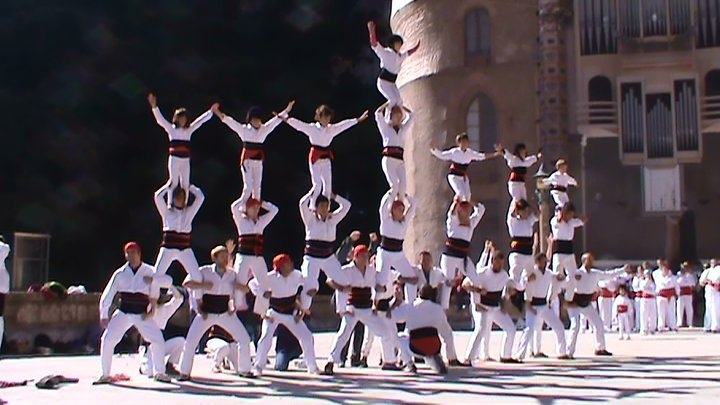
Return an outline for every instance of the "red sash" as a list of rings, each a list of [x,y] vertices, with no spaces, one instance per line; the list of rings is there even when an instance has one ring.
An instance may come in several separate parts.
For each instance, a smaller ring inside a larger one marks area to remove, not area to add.
[[[334,154],[330,148],[331,147],[324,147],[313,145],[312,144],[309,155],[309,159],[312,164],[316,163],[318,160],[325,159],[334,160]]]
[[[658,292],[658,295],[665,298],[673,298],[671,297],[675,296],[675,289],[673,288],[665,288],[667,289],[663,289]]]
[[[680,289],[680,294],[681,296],[686,295],[692,295],[693,293],[693,287],[691,286],[681,286]]]
[[[606,288],[601,288],[601,292],[600,296],[604,298],[613,298],[615,297],[615,293]]]
[[[433,356],[439,354],[441,349],[442,344],[436,329],[431,327],[425,327],[427,328],[422,328],[411,330],[409,334],[410,335],[409,344],[411,351],[416,354],[422,356]]]
[[[627,313],[629,308],[628,307],[627,305],[618,305],[617,308],[617,313],[620,314]]]

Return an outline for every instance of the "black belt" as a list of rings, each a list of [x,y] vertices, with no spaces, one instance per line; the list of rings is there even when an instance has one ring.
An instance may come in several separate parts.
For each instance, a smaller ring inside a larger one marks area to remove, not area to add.
[[[467,171],[469,167],[469,164],[465,164],[453,163],[450,166],[449,175],[465,176],[467,175]]]
[[[454,238],[447,238],[445,245],[445,248],[443,252],[445,255],[458,258],[466,258],[468,255],[470,246],[470,242],[462,239]]]
[[[182,232],[170,231],[163,231],[161,247],[168,249],[176,249],[183,250],[191,247],[191,234]]]
[[[592,301],[593,295],[594,294],[583,294],[575,293],[571,302],[582,308],[588,307]]]
[[[573,241],[571,240],[553,240],[553,253],[562,254],[574,254]]]
[[[391,72],[384,68],[380,70],[380,72],[378,77],[383,80],[388,81],[394,83],[396,82],[398,75]]]
[[[269,303],[270,308],[277,312],[281,314],[290,315],[294,314],[296,307],[296,295],[286,297],[278,298],[270,298]]]
[[[319,258],[328,258],[334,254],[334,250],[333,248],[334,242],[329,241],[313,240],[307,240],[305,246],[304,254],[310,257]]]
[[[242,255],[255,256],[263,256],[264,240],[263,235],[257,234],[247,234],[245,235],[240,235],[238,239],[238,253]]]
[[[551,185],[551,190],[554,191],[563,192],[567,192],[567,187],[563,186],[559,186],[553,185],[552,187]]]
[[[372,308],[372,299],[371,301],[372,293],[371,288],[367,287],[357,288],[359,287],[352,287],[351,291],[348,297],[347,304],[352,306],[358,309],[365,309]]]
[[[3,317],[5,305],[6,294],[2,293],[0,293],[0,317]]]
[[[526,255],[533,255],[533,245],[534,241],[532,237],[512,237],[510,245],[510,253],[514,253]]]
[[[381,235],[380,246],[383,250],[391,252],[401,252],[403,249],[403,239],[395,239],[384,236]]]
[[[176,157],[181,158],[191,158],[191,144],[189,140],[171,140],[169,143],[169,154]]]
[[[147,308],[149,304],[149,298],[146,294],[138,293],[120,292],[120,303],[118,309],[122,312],[128,314],[143,314],[147,312]]]
[[[534,306],[542,306],[547,305],[547,298],[545,297],[533,297],[531,301],[531,305]]]
[[[201,309],[203,312],[213,314],[221,314],[225,313],[229,311],[229,295],[225,295],[203,294],[202,298]]]
[[[481,296],[481,304],[491,307],[499,307],[501,302],[502,294],[502,290],[498,291],[488,292]]]
[[[523,166],[519,167],[513,167],[511,168],[511,172],[509,180],[511,182],[525,182],[525,177],[528,171],[527,167],[521,167]]]
[[[404,160],[404,149],[400,147],[388,146],[389,147],[384,147],[382,152],[382,156],[387,157],[394,158],[400,160]]]

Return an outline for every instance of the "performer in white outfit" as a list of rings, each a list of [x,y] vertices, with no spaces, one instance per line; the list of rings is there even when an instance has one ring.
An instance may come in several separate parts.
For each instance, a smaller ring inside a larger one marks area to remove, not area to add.
[[[652,270],[648,268],[644,270],[642,279],[639,283],[640,311],[639,309],[640,327],[640,333],[644,335],[655,333],[657,326],[657,316],[656,293],[655,284],[652,275]]]
[[[404,161],[404,146],[405,140],[408,136],[410,127],[413,119],[413,114],[408,108],[395,106],[390,109],[387,102],[378,108],[375,112],[375,118],[382,140],[383,149],[381,162],[382,168],[393,195],[405,195],[407,190],[406,175],[406,171]]]
[[[304,133],[309,139],[311,146],[309,154],[309,167],[312,185],[312,194],[315,199],[321,194],[328,198],[333,195],[332,182],[332,162],[334,155],[330,147],[334,138],[351,127],[367,119],[368,111],[363,112],[358,118],[347,119],[337,123],[330,123],[335,113],[328,105],[320,105],[315,112],[315,123],[307,123],[281,113],[280,116],[292,127],[298,131]]]
[[[551,194],[557,206],[561,207],[570,201],[567,193],[568,187],[572,186],[577,187],[577,181],[567,173],[567,164],[565,160],[561,159],[556,162],[556,171],[547,178],[542,180],[544,183],[551,186]]]
[[[156,272],[161,275],[166,273],[172,262],[178,261],[189,275],[197,277],[198,264],[191,247],[191,241],[192,223],[205,199],[203,192],[197,186],[189,185],[189,193],[193,194],[196,200],[190,205],[186,205],[186,191],[180,188],[172,188],[171,184],[167,183],[155,192],[154,199],[156,207],[161,216],[163,233],[161,247],[155,265]]]
[[[682,265],[681,273],[677,276],[677,282],[679,289],[679,295],[677,302],[676,326],[679,328],[683,325],[683,318],[685,315],[686,324],[689,328],[693,326],[694,309],[693,306],[693,294],[695,287],[697,284],[697,280],[689,263],[685,262]]]
[[[490,157],[500,156],[503,154],[501,145],[496,145],[496,152],[489,156],[484,153],[475,151],[469,148],[470,141],[467,133],[462,133],[456,136],[456,147],[443,151],[433,148],[429,151],[436,157],[442,160],[451,162],[447,179],[450,186],[459,200],[463,201],[467,201],[471,200],[471,190],[469,178],[467,172],[470,163],[474,161],[482,161]]]
[[[248,293],[250,287],[239,282],[237,273],[228,267],[229,254],[225,246],[218,246],[212,249],[211,256],[215,264],[203,266],[199,269],[197,279],[189,276],[184,283],[185,287],[191,289],[193,298],[198,300],[198,312],[191,324],[187,335],[180,366],[180,381],[189,381],[197,345],[207,330],[216,325],[228,332],[238,344],[238,366],[237,375],[252,378],[250,354],[250,340],[247,331],[236,315],[234,306],[231,301],[236,289],[241,289]]]
[[[271,203],[266,201],[261,202],[253,197],[245,201],[241,198],[232,203],[231,210],[238,234],[238,250],[234,264],[234,268],[238,275],[238,279],[241,284],[247,284],[254,275],[261,291],[266,291],[267,266],[263,256],[264,250],[264,238],[263,234],[265,229],[275,217],[279,211],[278,207]],[[233,301],[239,303],[245,303],[245,292],[237,290]],[[262,293],[256,296],[256,305],[263,307],[268,305],[260,301],[266,300]],[[260,215],[260,208],[266,210],[264,214]]]
[[[571,278],[577,270],[573,242],[576,228],[586,225],[587,219],[582,219],[576,218],[575,208],[570,202],[557,211],[556,209],[556,214],[551,220],[551,228],[553,239],[553,258],[552,256],[553,271],[559,273],[562,269]]]
[[[564,273],[553,273],[548,267],[547,255],[540,253],[535,256],[535,266],[528,270],[523,270],[521,281],[525,286],[526,304],[526,326],[521,336],[519,345],[515,356],[519,361],[524,359],[529,345],[537,333],[542,333],[543,323],[547,323],[555,333],[557,337],[557,354],[559,359],[568,359],[569,357],[566,352],[566,343],[564,327],[560,319],[549,306],[547,297],[551,294],[554,285],[564,285]],[[535,348],[536,353],[543,353],[538,342]]]
[[[188,124],[188,118],[186,108],[180,108],[176,109],[173,115],[172,123],[167,121],[160,111],[157,105],[157,97],[152,93],[148,95],[148,100],[157,123],[160,126],[167,132],[170,142],[168,164],[169,180],[172,190],[176,187],[180,187],[186,190],[190,185],[191,137],[195,131],[212,118],[212,111],[208,110],[197,118],[193,122]]]
[[[712,332],[712,319],[714,287],[708,278],[713,268],[716,267],[713,258],[706,269],[704,269],[699,278],[699,284],[704,290],[705,305],[703,325],[704,332]]]
[[[677,283],[675,275],[673,275],[667,261],[663,259],[658,260],[659,268],[653,272],[653,277],[655,284],[657,293],[658,325],[658,331],[662,332],[670,330],[677,331],[675,316],[676,312],[675,298],[679,292],[679,287]]]
[[[503,335],[499,361],[503,363],[519,363],[520,361],[511,357],[516,328],[514,323],[501,305],[510,298],[504,293],[507,287],[513,287],[513,283],[504,267],[505,256],[502,252],[486,249],[482,255],[492,257],[490,264],[486,266],[482,256],[475,272],[468,272],[462,286],[472,294],[472,313],[475,327],[466,351],[466,363],[472,364],[472,361],[478,357],[478,350],[480,350],[480,358],[484,361],[489,358],[489,342],[493,324],[497,324],[503,331]]]
[[[170,319],[182,305],[184,301],[182,293],[175,287],[171,285],[172,281],[171,277],[167,275],[157,276],[155,281],[162,287],[169,286],[169,290],[171,296],[170,300],[163,304],[159,304],[156,308],[153,319],[161,330],[163,335],[165,352],[165,357],[158,360],[165,364],[165,372],[168,374],[178,374],[176,367],[179,363],[185,341],[185,336],[171,336],[166,332],[167,324]],[[140,347],[142,358],[140,366],[140,372],[144,375],[152,375],[154,368],[155,360],[151,352],[144,345]]]
[[[598,305],[598,310],[606,332],[612,331],[613,319],[617,319],[613,314],[613,310],[616,293],[618,286],[617,280],[612,279],[600,280],[598,284],[600,290],[597,301]]]
[[[391,268],[395,269],[404,280],[405,284],[405,297],[408,302],[413,302],[417,294],[417,276],[403,251],[403,245],[408,224],[416,209],[415,199],[405,194],[404,198],[407,202],[407,208],[404,200],[388,191],[382,198],[379,211],[380,219],[380,245],[377,251],[376,258],[379,284],[391,290],[393,281],[391,274]]]
[[[720,266],[716,265],[710,269],[705,280],[706,285],[710,285],[712,293],[710,301],[710,330],[716,333],[720,332]]]
[[[473,233],[485,212],[485,206],[479,203],[475,208],[467,201],[460,202],[454,201],[447,212],[446,229],[447,238],[440,262],[440,267],[445,277],[450,283],[443,286],[440,292],[440,304],[444,309],[448,310],[452,288],[456,287],[455,283],[458,275],[466,274],[475,272],[474,264],[468,256]]]
[[[369,34],[369,39],[371,47],[380,60],[380,64],[381,70],[377,80],[377,87],[379,91],[388,101],[391,106],[402,106],[403,102],[399,91],[395,82],[399,73],[404,60],[418,50],[419,46],[419,41],[416,46],[409,50],[404,52],[400,51],[404,42],[402,37],[398,35],[392,35],[388,42],[388,47],[384,47],[378,42],[375,23],[371,21],[367,23]]]
[[[328,285],[337,290],[344,290],[347,294],[346,309],[342,313],[340,327],[332,343],[330,350],[329,360],[324,369],[324,374],[330,375],[334,374],[334,363],[341,363],[341,351],[350,338],[357,322],[362,322],[366,329],[370,329],[374,335],[380,336],[382,349],[383,370],[396,370],[394,349],[396,345],[396,333],[390,334],[385,325],[380,319],[373,306],[376,288],[381,290],[384,286],[379,279],[380,275],[373,267],[368,264],[369,260],[368,248],[364,245],[357,245],[354,250],[354,261],[342,267],[347,277],[347,283],[337,283],[333,278],[328,279]]]
[[[303,315],[297,298],[298,290],[307,284],[301,272],[295,269],[291,258],[286,254],[279,254],[273,260],[273,270],[268,275],[267,280],[269,291],[269,309],[264,315],[261,337],[259,341],[254,369],[255,374],[260,376],[267,363],[268,353],[272,345],[273,337],[278,326],[283,325],[295,336],[301,347],[308,372],[312,374],[320,374],[316,361],[313,336],[306,324],[302,319]]]
[[[124,250],[127,261],[124,265],[115,271],[102,293],[99,304],[101,326],[106,329],[101,337],[100,351],[102,370],[102,376],[93,384],[107,384],[112,382],[111,371],[112,358],[115,346],[119,343],[127,330],[134,326],[145,340],[149,342],[153,358],[162,359],[165,353],[163,334],[153,318],[160,290],[159,285],[153,281],[155,270],[149,265],[142,262],[140,246],[134,242],[130,242],[125,245]],[[153,364],[154,370],[153,374],[156,381],[169,382],[169,378],[165,373],[165,363],[160,361]],[[117,309],[111,314],[109,313],[116,294],[120,294],[120,303]]]
[[[435,293],[431,298],[432,302],[440,303],[440,290],[445,286],[450,286],[450,282],[446,279],[442,270],[438,267],[434,265],[434,260],[431,253],[428,251],[423,251],[418,254],[418,264],[414,267],[416,275],[418,279],[417,288],[418,286],[418,293],[425,285],[429,285]]]
[[[529,167],[536,163],[543,155],[539,152],[535,155],[528,155],[526,145],[523,143],[516,144],[512,153],[508,150],[504,150],[504,157],[508,166],[511,170],[508,182],[508,192],[513,200],[527,200],[526,176]]]
[[[642,266],[638,266],[634,275],[633,276],[631,284],[632,290],[634,308],[633,325],[633,331],[638,332],[640,331],[640,312],[641,294],[640,283],[643,278],[643,274],[644,270]]]
[[[261,201],[261,188],[263,173],[263,162],[265,158],[264,143],[269,134],[282,122],[281,116],[288,116],[295,102],[291,101],[281,113],[280,116],[276,115],[263,124],[262,115],[259,107],[253,107],[248,110],[246,117],[246,123],[242,124],[220,111],[218,103],[214,104],[212,110],[221,120],[237,134],[243,143],[243,147],[240,157],[240,166],[243,179],[243,189],[239,200],[245,202],[251,197]]]
[[[11,251],[10,246],[5,242],[3,237],[0,234],[0,349],[2,348],[2,344],[4,333],[4,311],[6,295],[9,293],[10,283],[10,277],[6,267],[5,262]]]
[[[593,268],[594,259],[591,253],[585,253],[582,257],[582,265],[572,276],[568,275],[565,295],[565,299],[568,303],[568,312],[571,322],[567,354],[573,359],[580,327],[580,316],[584,315],[594,327],[596,346],[595,355],[604,356],[613,355],[606,350],[604,328],[597,309],[591,305],[593,295],[597,289],[599,281],[613,278],[625,272],[625,267],[612,270],[606,272]]]
[[[509,267],[509,274],[516,288],[523,286],[521,279],[523,272],[531,272],[535,265],[535,261],[533,257],[534,231],[534,225],[538,222],[538,218],[525,199],[519,200],[512,200],[508,212],[506,221],[509,234],[511,238],[510,249],[510,253],[508,257]],[[525,305],[524,301],[525,293],[521,288],[510,292],[511,300],[521,313],[525,310]]]
[[[335,254],[334,245],[336,238],[337,225],[341,222],[350,211],[351,202],[340,196],[333,196],[340,206],[334,211],[330,213],[330,201],[324,195],[313,199],[313,190],[310,191],[299,200],[299,209],[305,228],[305,249],[301,268],[305,284],[301,296],[302,308],[307,314],[312,303],[312,298],[317,293],[319,286],[318,278],[321,270],[330,278],[342,285],[347,285],[347,279]],[[338,291],[336,299],[336,310],[341,313],[345,307],[346,294]],[[314,204],[314,208],[310,204]]]
[[[613,318],[617,320],[619,336],[619,340],[630,340],[631,324],[633,305],[633,301],[629,298],[627,288],[625,285],[620,285],[618,289],[618,295],[614,300],[612,308]]]

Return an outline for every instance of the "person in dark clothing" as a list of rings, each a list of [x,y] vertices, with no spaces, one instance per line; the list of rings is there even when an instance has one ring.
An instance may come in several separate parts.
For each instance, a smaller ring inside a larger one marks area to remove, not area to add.
[[[237,312],[237,316],[244,326],[251,340],[257,351],[257,347],[261,332],[261,317],[254,312],[253,310],[255,303],[255,296],[251,293],[247,293],[245,296],[247,308]]]
[[[299,358],[302,353],[301,346],[293,334],[283,325],[279,325],[275,333],[276,337],[276,350],[275,371],[287,371],[292,360]]]

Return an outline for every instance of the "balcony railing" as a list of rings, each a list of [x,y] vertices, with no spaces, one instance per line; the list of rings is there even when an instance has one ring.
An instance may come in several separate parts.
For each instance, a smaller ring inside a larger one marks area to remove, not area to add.
[[[701,112],[702,130],[704,132],[720,132],[720,95],[716,96],[709,96],[702,98]]]
[[[576,118],[580,132],[587,136],[595,137],[618,136],[618,118],[617,103],[613,101],[597,101],[593,102],[585,102],[577,104],[576,113]]]

